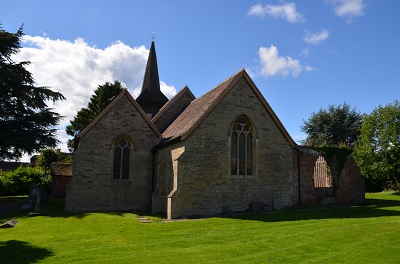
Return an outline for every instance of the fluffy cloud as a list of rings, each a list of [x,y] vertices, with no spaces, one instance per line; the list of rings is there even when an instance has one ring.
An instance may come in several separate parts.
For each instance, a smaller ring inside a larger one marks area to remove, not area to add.
[[[64,40],[53,40],[45,37],[25,35],[22,40],[23,46],[18,53],[12,58],[16,61],[29,61],[32,63],[27,66],[27,70],[31,72],[35,80],[35,85],[40,86],[49,86],[54,90],[62,93],[66,98],[66,100],[54,104],[50,102],[48,105],[54,108],[57,112],[65,117],[58,128],[59,129],[58,138],[63,143],[59,146],[63,151],[67,151],[66,144],[68,137],[64,132],[65,127],[74,116],[81,108],[86,106],[89,99],[98,85],[104,84],[106,81],[113,82],[115,79],[121,81],[129,90],[135,98],[139,95],[149,50],[142,46],[132,48],[119,41],[113,43],[105,49],[100,49],[90,45],[83,40],[79,38],[72,42]],[[176,94],[175,88],[166,84],[165,82],[161,82],[161,89],[167,97],[171,97]]]
[[[283,76],[291,75],[296,77],[302,72],[302,67],[299,61],[294,59],[289,56],[284,57],[280,57],[278,51],[277,47],[273,45],[269,47],[260,47],[258,52],[261,66],[260,65],[261,69],[259,71],[260,75],[267,77],[280,75]]]
[[[354,17],[361,16],[364,14],[365,5],[363,1],[364,0],[332,0],[328,2],[330,2],[335,5],[334,11],[336,15],[340,16],[341,17],[346,17],[350,19]]]
[[[268,4],[264,6],[261,4],[257,4],[253,6],[250,7],[247,14],[249,15],[256,16],[264,17],[266,15],[276,18],[282,18],[292,23],[303,22],[305,21],[303,15],[297,11],[296,12],[296,7],[294,3],[285,3],[281,5],[268,5]]]
[[[309,31],[306,31],[306,33],[304,37],[303,38],[305,42],[311,44],[315,44],[313,45],[319,44],[326,40],[329,36],[329,32],[325,29],[324,28],[321,32],[317,33],[313,33]]]

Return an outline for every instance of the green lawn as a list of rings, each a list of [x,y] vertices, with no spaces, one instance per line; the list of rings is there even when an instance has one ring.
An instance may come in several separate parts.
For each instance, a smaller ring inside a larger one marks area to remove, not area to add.
[[[358,207],[305,207],[264,214],[244,214],[233,217],[167,222],[162,222],[160,218],[150,217],[153,223],[142,223],[137,219],[142,216],[130,213],[96,213],[64,214],[62,201],[53,200],[51,205],[46,208],[50,215],[30,218],[19,211],[0,219],[1,224],[14,217],[20,221],[15,228],[0,229],[0,263],[124,263],[314,263],[400,263],[400,194],[391,193],[367,194],[366,206]]]

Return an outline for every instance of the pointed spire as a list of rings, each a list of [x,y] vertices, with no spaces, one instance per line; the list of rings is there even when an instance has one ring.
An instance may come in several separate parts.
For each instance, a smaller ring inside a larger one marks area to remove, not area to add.
[[[154,39],[153,39],[150,50],[147,63],[143,82],[141,90],[141,94],[138,96],[136,100],[138,103],[147,114],[151,114],[153,117],[159,110],[169,99],[161,92],[160,87],[156,54],[154,42]]]

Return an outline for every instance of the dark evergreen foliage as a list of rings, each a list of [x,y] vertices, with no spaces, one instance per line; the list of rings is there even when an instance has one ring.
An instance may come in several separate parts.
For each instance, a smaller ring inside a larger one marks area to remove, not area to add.
[[[0,25],[0,159],[18,159],[25,153],[30,154],[47,147],[54,147],[58,142],[56,138],[56,129],[54,128],[59,122],[62,117],[47,106],[46,101],[56,101],[65,99],[61,93],[55,92],[48,87],[38,87],[34,86],[34,80],[31,73],[24,68],[30,63],[29,61],[19,62],[14,62],[10,56],[17,53],[20,48],[21,37],[23,36],[23,27],[21,26],[17,33],[10,33],[2,29],[1,23]]]
[[[353,108],[352,110],[348,104],[344,103],[343,105],[331,105],[326,109],[321,109],[317,112],[312,113],[310,118],[306,121],[303,120],[304,124],[300,129],[307,134],[307,138],[303,143],[309,146],[338,146],[353,147],[360,132],[362,121],[362,115]]]

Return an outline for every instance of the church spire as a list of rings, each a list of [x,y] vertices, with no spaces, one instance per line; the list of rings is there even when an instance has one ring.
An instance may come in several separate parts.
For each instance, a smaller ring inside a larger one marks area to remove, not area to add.
[[[161,92],[160,87],[156,54],[154,42],[154,38],[151,45],[147,63],[143,81],[141,90],[141,94],[135,99],[145,112],[147,114],[154,116],[159,110],[169,99]]]

